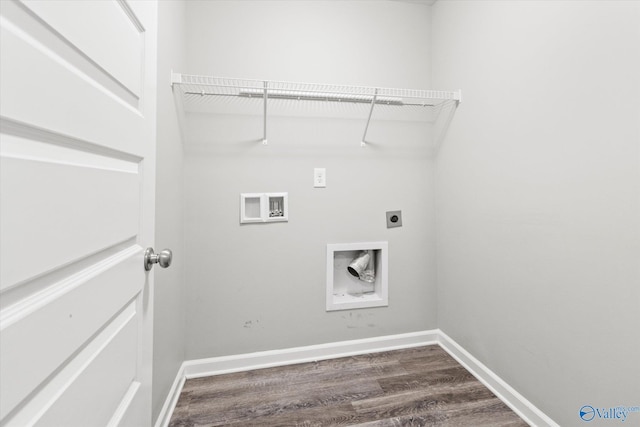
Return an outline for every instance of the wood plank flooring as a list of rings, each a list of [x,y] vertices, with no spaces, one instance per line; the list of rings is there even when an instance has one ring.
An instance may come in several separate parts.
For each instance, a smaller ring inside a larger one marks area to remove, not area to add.
[[[435,345],[429,346],[272,368],[187,380],[170,422],[170,427],[237,426],[358,426],[365,427],[400,426],[528,426],[520,418],[441,348]]]

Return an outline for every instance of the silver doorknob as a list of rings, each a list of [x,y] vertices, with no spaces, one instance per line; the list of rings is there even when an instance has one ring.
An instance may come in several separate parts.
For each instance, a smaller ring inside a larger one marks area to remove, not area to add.
[[[159,254],[155,254],[153,248],[150,247],[145,250],[144,257],[144,266],[146,271],[150,271],[155,263],[159,264],[161,268],[166,268],[170,266],[172,261],[172,252],[170,249],[166,249],[162,250]]]

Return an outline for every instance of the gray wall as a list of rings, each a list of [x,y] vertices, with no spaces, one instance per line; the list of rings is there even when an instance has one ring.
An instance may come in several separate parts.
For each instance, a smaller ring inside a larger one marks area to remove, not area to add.
[[[186,3],[186,26],[181,5],[160,3],[158,190],[158,221],[157,246],[176,248],[176,265],[156,276],[156,323],[154,384],[155,415],[182,360],[441,328],[562,426],[579,425],[578,410],[584,404],[598,406],[637,405],[640,350],[637,327],[640,322],[640,116],[639,11],[637,2],[438,2],[432,7],[401,2],[191,2]],[[397,87],[463,89],[464,98],[434,158],[428,123],[373,121],[370,147],[358,147],[364,124],[360,110],[306,117],[272,116],[269,120],[269,147],[257,144],[262,125],[260,116],[189,113],[185,122],[184,201],[170,180],[181,175],[177,116],[165,90],[169,67],[181,72],[238,77]],[[390,307],[327,313],[324,309],[326,243],[389,240]],[[291,220],[287,223],[239,226],[240,192],[289,191]],[[384,225],[384,210],[403,209],[405,227],[388,231]],[[312,168],[327,167],[328,188],[312,189]],[[183,223],[187,247],[179,249]],[[182,336],[182,316],[186,316],[186,336]]]
[[[359,145],[368,112],[366,108],[346,112],[292,117],[277,115],[269,117],[269,145],[265,147],[256,142],[262,131],[261,116],[188,113],[186,138],[185,175],[188,300],[187,359],[234,354],[417,331],[436,328],[436,308],[433,170],[428,123],[373,121],[370,138],[375,143],[363,149]],[[188,72],[205,75],[382,86],[428,88],[430,83],[429,42],[429,7],[397,2],[188,2]],[[325,244],[381,240],[389,241],[389,307],[325,313]],[[289,192],[290,219],[288,223],[239,225],[240,192]],[[385,210],[403,209],[404,228],[386,229]],[[327,189],[312,188],[313,167],[327,168]]]
[[[172,68],[185,67],[186,59],[185,51],[186,15],[184,2],[162,0],[158,6],[158,55],[157,142],[156,213],[156,251],[169,247],[174,251],[174,259],[170,268],[166,269],[155,268],[153,392],[153,420],[157,417],[181,364],[185,359],[185,341],[184,337],[185,319],[185,283],[184,272],[185,260],[183,220],[183,149],[180,132],[179,119],[170,85],[170,72]]]
[[[194,1],[188,1],[188,73],[229,77],[390,87],[428,88],[430,72],[429,50],[429,6],[383,1],[234,1]]]
[[[640,396],[640,243],[640,3],[634,2],[474,2],[440,1],[433,6],[433,83],[435,87],[461,87],[464,98],[437,157],[438,285],[438,326],[562,426],[583,425],[577,413],[583,404],[604,407],[638,404]]]

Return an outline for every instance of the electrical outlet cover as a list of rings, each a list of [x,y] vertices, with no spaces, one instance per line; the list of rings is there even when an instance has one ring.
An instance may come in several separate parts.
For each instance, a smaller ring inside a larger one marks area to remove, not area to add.
[[[391,228],[400,227],[402,226],[402,215],[401,210],[396,210],[398,211],[387,211],[386,214],[387,228]]]

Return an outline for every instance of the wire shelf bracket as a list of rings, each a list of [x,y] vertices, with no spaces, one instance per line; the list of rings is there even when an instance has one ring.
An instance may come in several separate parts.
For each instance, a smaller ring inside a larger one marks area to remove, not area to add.
[[[253,80],[181,74],[171,71],[171,86],[175,91],[177,87],[183,95],[191,95],[248,98],[262,99],[263,131],[262,144],[267,145],[268,100],[295,100],[363,104],[370,105],[363,135],[359,145],[364,147],[367,143],[367,135],[375,107],[379,105],[391,107],[409,107],[420,108],[437,107],[445,103],[454,102],[456,107],[461,103],[462,99],[461,91],[443,91],[368,87],[261,80]]]
[[[378,89],[375,89],[375,92],[372,99],[368,117],[367,120],[363,136],[361,141],[361,145],[363,148],[366,144],[366,137],[369,126],[373,112],[377,99],[378,93]]]

